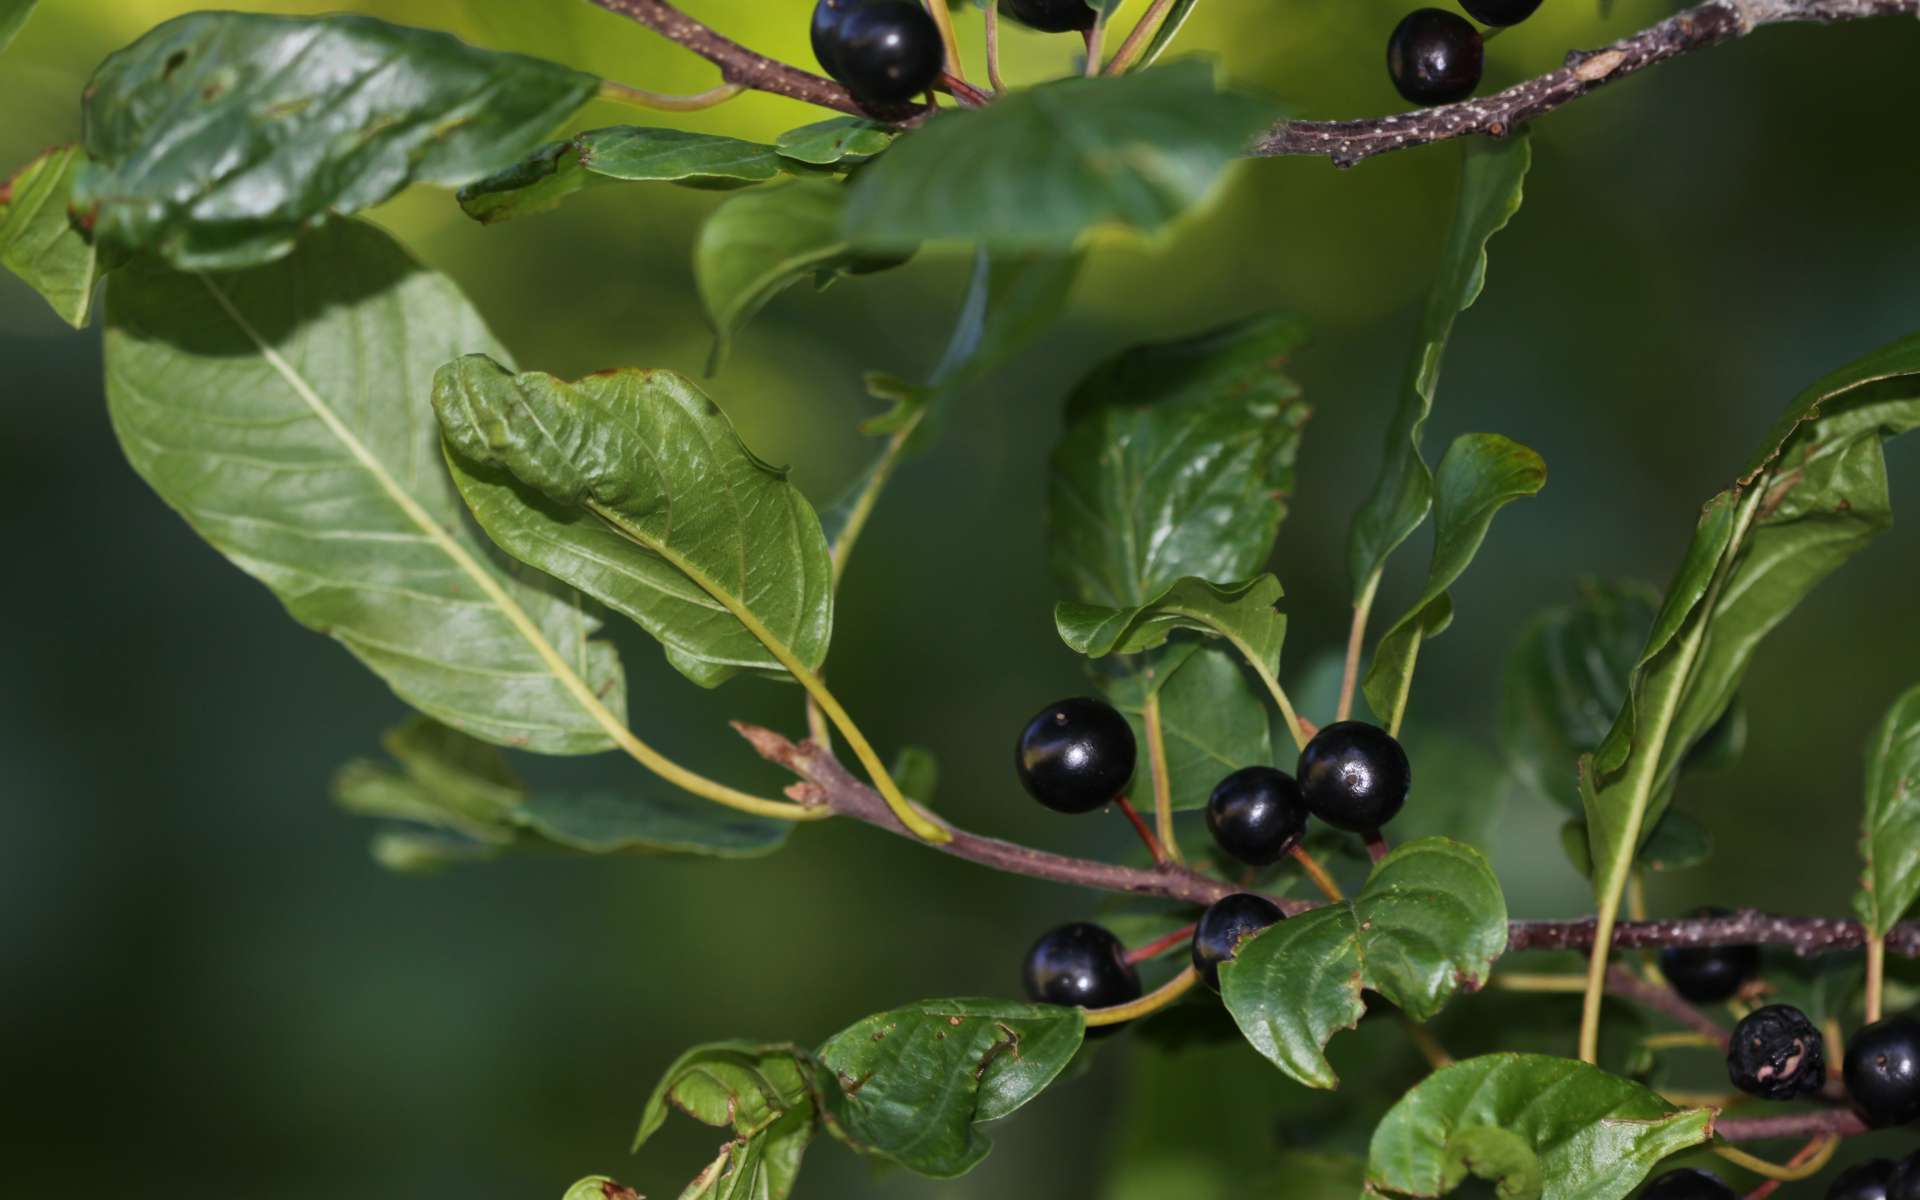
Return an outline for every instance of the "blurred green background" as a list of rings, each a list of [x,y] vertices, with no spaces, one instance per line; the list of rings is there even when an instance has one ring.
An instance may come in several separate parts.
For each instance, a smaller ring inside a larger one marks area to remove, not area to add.
[[[288,622],[270,596],[199,543],[119,461],[100,398],[98,331],[72,335],[22,285],[0,281],[1,535],[14,565],[0,594],[0,1193],[10,1196],[555,1197],[574,1177],[604,1170],[655,1196],[674,1195],[720,1139],[682,1126],[631,1161],[624,1148],[655,1075],[685,1045],[731,1035],[814,1042],[865,1013],[925,995],[1016,992],[1019,954],[1050,923],[1092,912],[1093,898],[956,864],[861,827],[808,827],[775,859],[747,864],[521,859],[420,880],[383,874],[366,856],[368,829],[329,809],[326,778],[401,715],[400,705],[338,648]],[[1500,660],[1526,618],[1592,572],[1665,580],[1701,501],[1724,484],[1789,397],[1823,371],[1920,325],[1912,134],[1920,25],[1777,29],[1626,82],[1543,122],[1525,210],[1494,246],[1489,291],[1461,323],[1427,442],[1435,454],[1457,431],[1494,429],[1539,449],[1552,470],[1545,493],[1508,511],[1456,595],[1458,624],[1422,655],[1413,719],[1492,745]],[[1297,676],[1344,635],[1346,519],[1376,470],[1379,436],[1452,200],[1456,147],[1394,155],[1346,173],[1309,159],[1244,164],[1214,209],[1158,243],[1101,240],[1060,330],[968,398],[939,450],[899,478],[850,568],[832,670],[839,693],[880,745],[929,744],[943,761],[940,807],[959,822],[1057,848],[1124,853],[1120,823],[1046,816],[1016,793],[1007,745],[1030,710],[1082,686],[1075,659],[1053,637],[1044,553],[1043,468],[1065,387],[1088,365],[1125,345],[1280,306],[1308,314],[1318,335],[1294,366],[1316,408],[1275,566],[1291,595],[1290,675]],[[1712,865],[1652,883],[1657,912],[1706,901],[1840,914],[1854,885],[1861,744],[1888,700],[1920,674],[1912,525],[1894,531],[1808,602],[1759,655],[1746,690],[1753,738],[1737,769],[1690,784],[1683,801],[1720,839]],[[607,188],[542,217],[481,230],[442,193],[414,191],[376,215],[472,294],[525,365],[567,374],[620,364],[700,370],[708,343],[689,275],[690,240],[713,197],[666,188]],[[778,300],[748,332],[713,389],[754,445],[823,501],[864,461],[862,371],[921,372],[936,355],[965,276],[958,256],[926,255],[904,270]],[[1210,0],[1181,41],[1311,116],[1396,110],[1380,47],[1408,0]],[[800,1197],[1094,1197],[1123,1096],[1124,1045],[996,1130],[997,1151],[975,1175],[945,1185],[875,1172],[830,1143],[815,1147]],[[349,6],[671,91],[708,86],[710,67],[580,0],[369,0]],[[78,96],[94,63],[187,3],[48,0],[0,65],[0,164],[78,135]],[[781,782],[732,740],[727,717],[798,726],[798,692],[748,680],[701,694],[632,637],[625,642],[636,726],[701,769],[760,788]],[[1663,16],[1671,4],[1555,0],[1490,47],[1489,86],[1518,79]],[[1590,908],[1544,802],[1515,801],[1492,851],[1516,916],[1572,915]],[[690,0],[686,7],[768,53],[807,63],[805,0]],[[754,95],[686,124],[754,137],[814,118],[798,106]],[[1035,80],[1072,65],[1067,42],[1012,34],[1010,74]],[[539,764],[539,776],[635,781],[625,763]],[[1397,611],[1425,557],[1423,539],[1402,554],[1382,612]],[[1920,446],[1894,446],[1896,498],[1920,466]],[[582,125],[646,119],[599,105]],[[320,12],[341,4],[245,5]]]

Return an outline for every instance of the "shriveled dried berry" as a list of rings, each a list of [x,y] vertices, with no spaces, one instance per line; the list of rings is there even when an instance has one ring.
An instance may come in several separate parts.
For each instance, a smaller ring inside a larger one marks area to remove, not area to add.
[[[1729,1042],[1728,1059],[1729,1079],[1740,1090],[1766,1099],[1787,1100],[1821,1090],[1826,1080],[1825,1038],[1801,1010],[1788,1005],[1770,1005],[1754,1011],[1738,1023]]]

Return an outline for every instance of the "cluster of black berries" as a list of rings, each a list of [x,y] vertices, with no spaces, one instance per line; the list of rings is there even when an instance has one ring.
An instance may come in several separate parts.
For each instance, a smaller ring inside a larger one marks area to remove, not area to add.
[[[1483,36],[1473,23],[1454,13],[1438,8],[1421,8],[1405,16],[1390,36],[1387,52],[1388,69],[1396,87],[1409,102],[1424,105],[1449,103],[1470,97],[1481,80],[1484,55]],[[1524,21],[1539,7],[1541,0],[1461,0],[1462,7],[1476,20],[1488,26],[1503,27]]]
[[[1212,791],[1206,811],[1207,824],[1222,852],[1250,866],[1269,866],[1298,847],[1310,815],[1344,830],[1373,835],[1400,811],[1412,786],[1410,764],[1399,742],[1383,730],[1363,722],[1344,721],[1320,729],[1301,753],[1296,777],[1272,767],[1248,767],[1229,774]],[[1025,726],[1016,744],[1016,768],[1025,790],[1047,808],[1064,813],[1088,813],[1121,799],[1134,774],[1138,750],[1131,730],[1122,714],[1099,700],[1074,697],[1046,707]],[[1024,975],[1028,994],[1037,1001],[1094,1008],[1123,1004],[1141,996],[1141,982],[1118,939],[1099,925],[1076,923],[1048,932],[1030,950]],[[1218,991],[1220,965],[1233,957],[1243,939],[1283,919],[1283,911],[1265,896],[1242,891],[1212,903],[1196,924],[1191,950],[1193,963],[1206,983]]]
[[[937,24],[918,0],[818,0],[812,17],[811,34],[813,53],[824,70],[865,104],[902,104],[930,90],[944,69],[944,48]],[[1084,0],[1001,0],[1000,11],[1028,26],[1046,32],[1084,31],[1092,27],[1096,11]]]

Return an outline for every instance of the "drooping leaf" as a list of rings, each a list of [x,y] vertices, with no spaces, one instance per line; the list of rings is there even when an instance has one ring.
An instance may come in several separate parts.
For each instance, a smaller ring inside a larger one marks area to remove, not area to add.
[[[529,792],[498,749],[421,717],[390,733],[383,742],[402,770],[367,760],[351,761],[336,774],[332,791],[337,802],[348,811],[408,826],[376,835],[376,856],[393,867],[439,866],[446,862],[483,860],[515,848],[559,848],[591,854],[689,854],[722,858],[760,857],[781,847],[793,824],[736,812],[705,800],[664,789],[623,794],[607,792]]]
[[[1507,910],[1499,885],[1483,856],[1472,847],[1444,838],[1430,838],[1398,847],[1375,867],[1359,895],[1282,921],[1241,944],[1237,958],[1220,967],[1222,999],[1252,1046],[1292,1078],[1311,1087],[1333,1088],[1338,1082],[1323,1050],[1336,1031],[1353,1028],[1365,1011],[1362,990],[1375,990],[1416,1021],[1429,1020],[1455,991],[1480,987],[1507,942]]]
[[[1868,769],[1862,845],[1865,862],[1862,890],[1855,897],[1854,906],[1871,937],[1882,937],[1920,897],[1920,686],[1901,694],[1883,719],[1867,752]]]
[[[1219,88],[1211,63],[1189,60],[1126,76],[1060,80],[1011,92],[988,106],[941,115],[901,140],[857,178],[841,227],[860,245],[898,249],[937,239],[961,239],[995,249],[1066,248],[1091,227],[1114,224],[1152,234],[1204,200],[1256,133],[1278,116],[1277,106],[1253,95]]]
[[[826,180],[800,180],[731,197],[717,208],[702,227],[693,253],[696,282],[716,338],[708,369],[710,374],[722,366],[737,332],[778,293],[803,278],[830,279],[843,272],[861,273],[905,262],[904,255],[881,257],[857,251],[842,233],[841,218],[846,202],[845,186]]]
[[[771,180],[781,173],[780,157],[772,147],[725,136],[651,127],[619,126],[583,132],[565,141],[548,144],[520,162],[461,188],[458,201],[468,216],[487,224],[554,209],[569,195],[603,185],[626,182],[669,182],[695,188],[723,190]]]
[[[266,268],[213,277],[180,273],[148,259],[118,271],[107,291],[105,355],[109,409],[124,452],[140,475],[213,546],[276,593],[297,621],[333,636],[422,712],[482,739],[546,753],[589,753],[611,747],[604,721],[624,721],[624,677],[611,646],[592,640],[595,624],[570,592],[505,570],[462,523],[460,505],[442,464],[426,385],[436,365],[475,349],[503,353],[455,286],[412,261],[390,238],[367,224],[340,221],[323,226],[291,256]]]
[[[1217,585],[1200,578],[1183,578],[1138,608],[1117,609],[1068,601],[1055,605],[1056,628],[1063,640],[1077,652],[1096,658],[1112,653],[1133,654],[1159,647],[1177,630],[1194,630],[1228,639],[1258,668],[1272,676],[1277,667],[1286,632],[1286,617],[1275,607],[1282,596],[1281,586],[1272,575],[1261,575],[1237,584]]]
[[[1204,807],[1214,787],[1229,773],[1244,767],[1272,764],[1273,756],[1267,705],[1262,693],[1255,689],[1236,657],[1225,650],[1192,641],[1181,641],[1133,660],[1104,686],[1109,699],[1127,718],[1139,746],[1147,746],[1144,714],[1149,697],[1157,700],[1173,810],[1180,811]],[[1138,787],[1143,793],[1148,785],[1144,766]]]
[[[1300,431],[1310,411],[1280,365],[1304,340],[1304,325],[1294,317],[1272,315],[1175,342],[1132,349],[1093,372],[1069,398],[1067,428],[1051,459],[1049,489],[1049,557],[1055,576],[1070,600],[1115,608],[1143,606],[1185,576],[1219,580],[1244,580],[1264,567],[1286,513]]]
[[[691,382],[668,371],[607,371],[572,384],[541,373],[515,374],[485,356],[468,356],[444,365],[433,378],[433,403],[448,442],[455,481],[480,525],[505,551],[626,615],[662,642],[674,667],[709,688],[742,670],[784,679],[792,661],[811,671],[824,661],[832,622],[831,566],[818,519],[801,493],[745,447],[722,411]]]
[[[782,1200],[791,1193],[825,1099],[818,1086],[819,1063],[799,1046],[726,1042],[700,1046],[683,1055],[666,1072],[644,1110],[633,1148],[638,1151],[676,1109],[708,1125],[730,1129],[736,1137],[721,1149],[719,1156],[682,1192],[682,1200]]]
[[[1370,1190],[1421,1197],[1439,1196],[1459,1186],[1470,1174],[1501,1182],[1500,1196],[1549,1200],[1617,1200],[1630,1194],[1662,1158],[1710,1139],[1713,1117],[1712,1109],[1679,1110],[1643,1087],[1576,1060],[1533,1054],[1493,1054],[1460,1062],[1436,1071],[1397,1102],[1375,1130],[1366,1177]]]
[[[1434,480],[1435,546],[1426,584],[1415,604],[1379,639],[1363,687],[1370,707],[1396,732],[1405,710],[1415,662],[1423,640],[1440,634],[1452,620],[1452,603],[1447,591],[1473,560],[1498,510],[1513,501],[1537,493],[1546,481],[1546,466],[1535,452],[1497,434],[1465,434],[1456,439],[1443,456]]]
[[[0,53],[6,49],[22,28],[38,3],[38,0],[0,0]]]
[[[1595,885],[1603,910],[1617,903],[1633,853],[1665,813],[1675,776],[1690,749],[1722,719],[1760,642],[1818,584],[1892,522],[1883,441],[1920,424],[1920,335],[1911,335],[1835,371],[1798,395],[1737,483],[1710,501],[1631,677],[1628,695],[1612,728],[1585,767],[1583,792],[1595,862]]]
[[[831,1129],[855,1149],[936,1178],[954,1177],[971,1169],[989,1152],[990,1140],[975,1126],[1013,1113],[1056,1079],[1080,1047],[1085,1026],[1079,1009],[981,999],[942,999],[919,1002],[866,1018],[831,1038],[819,1051],[820,1060],[834,1072],[845,1098]]]
[[[85,162],[84,154],[76,145],[49,149],[0,186],[0,263],[40,294],[61,318],[78,330],[86,325],[100,266],[95,248],[74,228],[67,211],[74,178]]]
[[[884,151],[893,141],[895,133],[890,127],[866,119],[848,116],[832,118],[786,131],[777,137],[774,149],[783,157],[811,165],[826,166],[864,161]]]
[[[1433,501],[1433,477],[1419,452],[1424,428],[1433,406],[1445,350],[1457,317],[1475,302],[1483,288],[1487,267],[1487,244],[1518,212],[1532,152],[1525,133],[1503,140],[1479,139],[1465,145],[1458,205],[1403,385],[1399,405],[1388,428],[1381,471],[1370,494],[1355,516],[1349,543],[1349,570],[1356,600],[1372,591],[1389,555],[1424,521]]]
[[[598,89],[599,79],[550,62],[467,46],[450,36],[357,16],[293,17],[205,11],[170,20],[104,61],[84,93],[85,147],[92,161],[76,181],[74,200],[100,246],[121,252],[153,251],[182,269],[231,269],[263,263],[288,253],[299,236],[337,214],[358,212],[386,200],[411,181],[458,186],[525,155]]]

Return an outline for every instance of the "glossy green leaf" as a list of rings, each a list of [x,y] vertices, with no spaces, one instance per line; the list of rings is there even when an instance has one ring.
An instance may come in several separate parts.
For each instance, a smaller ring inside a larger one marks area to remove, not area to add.
[[[1900,920],[1920,894],[1920,686],[1901,694],[1883,719],[1868,749],[1866,795],[1862,844],[1865,862],[1862,888],[1853,904],[1870,936],[1881,937]]]
[[[1174,0],[1134,69],[1144,69],[1155,64],[1171,45],[1183,28],[1197,4],[1197,0]]]
[[[1194,630],[1227,639],[1268,676],[1276,672],[1286,632],[1286,617],[1276,607],[1282,596],[1281,585],[1270,575],[1262,575],[1241,583],[1217,585],[1200,578],[1183,578],[1138,608],[1117,609],[1063,601],[1055,609],[1056,628],[1063,640],[1077,652],[1096,658],[1112,653],[1135,654],[1164,644],[1175,630]]]
[[[1507,658],[1502,678],[1501,745],[1517,779],[1534,793],[1576,813],[1582,812],[1575,763],[1601,743],[1625,700],[1629,677],[1653,622],[1660,597],[1649,588],[1633,582],[1585,580],[1574,603],[1549,609],[1530,623]]]
[[[1680,1110],[1639,1085],[1571,1059],[1529,1054],[1493,1054],[1460,1062],[1436,1071],[1397,1102],[1376,1129],[1369,1155],[1367,1182],[1372,1191],[1423,1197],[1438,1197],[1461,1185],[1470,1174],[1502,1181],[1500,1196],[1549,1200],[1617,1200],[1630,1194],[1662,1158],[1710,1139],[1714,1113],[1707,1109]]]
[[[683,1200],[783,1200],[791,1191],[817,1124],[817,1110],[823,1099],[815,1082],[820,1069],[812,1056],[796,1046],[726,1042],[700,1046],[682,1056],[666,1072],[644,1110],[633,1148],[637,1151],[665,1122],[671,1111],[679,1111],[703,1123],[731,1130],[736,1137],[722,1148],[719,1155],[682,1193]]]
[[[184,274],[148,259],[120,270],[107,290],[105,360],[110,413],[124,452],[139,474],[215,548],[274,591],[297,621],[336,638],[421,712],[484,740],[550,753],[588,753],[611,747],[604,728],[580,697],[591,695],[611,719],[624,721],[624,681],[613,648],[591,639],[596,625],[570,591],[508,571],[463,524],[459,502],[442,465],[426,386],[436,365],[476,348],[502,354],[476,313],[449,281],[422,268],[370,225],[341,221],[322,227],[291,256],[267,268],[219,276]]]
[[[1892,518],[1882,443],[1920,423],[1920,335],[1911,335],[1835,371],[1798,395],[1737,484],[1710,501],[1632,675],[1628,696],[1611,730],[1584,768],[1583,789],[1602,907],[1616,903],[1634,850],[1664,814],[1676,774],[1690,749],[1722,719],[1760,642],[1817,584],[1886,529]]]
[[[827,166],[864,161],[884,151],[896,136],[890,127],[863,118],[849,117],[832,118],[786,131],[777,137],[774,148],[780,156],[811,165]]]
[[[538,372],[518,375],[479,354],[444,365],[433,378],[433,403],[446,437],[457,485],[482,528],[507,552],[629,617],[662,642],[674,667],[702,686],[714,686],[741,670],[785,678],[789,659],[810,670],[824,662],[832,621],[831,563],[818,519],[800,491],[746,448],[718,406],[688,380],[666,371],[606,371],[572,384]]]
[[[645,1200],[638,1193],[605,1176],[591,1176],[577,1182],[568,1189],[562,1200]]]
[[[1668,806],[1665,814],[1643,840],[1635,863],[1640,867],[1657,872],[1680,871],[1700,866],[1711,858],[1714,847],[1713,835],[1700,821],[1677,809]],[[1579,873],[1590,877],[1594,871],[1585,822],[1575,817],[1561,827],[1562,846],[1570,862]]]
[[[1049,557],[1056,579],[1071,600],[1113,608],[1142,607],[1187,575],[1212,580],[1244,580],[1264,567],[1288,508],[1300,431],[1310,411],[1280,366],[1304,342],[1305,328],[1297,318],[1279,315],[1243,322],[1180,341],[1131,349],[1093,372],[1069,398],[1067,428],[1051,458],[1049,488]]]
[[[1455,991],[1478,989],[1507,945],[1507,908],[1497,880],[1480,851],[1448,838],[1430,838],[1399,846],[1373,869],[1363,890],[1349,901],[1327,905],[1278,923],[1242,944],[1236,959],[1220,967],[1222,999],[1252,1046],[1294,1079],[1313,1088],[1333,1088],[1339,1082],[1323,1051],[1336,1031],[1353,1028],[1365,1011],[1362,989],[1375,990],[1417,1022],[1432,1018]]]
[[[351,761],[336,774],[332,793],[345,810],[419,828],[383,831],[376,839],[376,856],[394,866],[418,866],[485,859],[511,848],[560,848],[592,854],[688,854],[724,858],[758,857],[780,848],[791,831],[792,822],[749,816],[670,789],[622,795],[609,792],[529,792],[498,749],[421,717],[387,735],[383,744],[402,769],[367,760]]]
[[[1207,198],[1228,167],[1278,114],[1277,106],[1253,95],[1219,88],[1211,63],[1189,60],[1126,76],[1064,79],[1010,92],[986,107],[943,114],[905,137],[857,178],[841,228],[861,244],[881,248],[907,247],[935,239],[961,239],[998,249],[1066,248],[1091,227],[1118,225],[1151,234]]]
[[[919,1002],[866,1018],[831,1038],[820,1048],[819,1057],[835,1074],[846,1098],[832,1130],[863,1153],[890,1160],[924,1175],[944,1178],[966,1173],[988,1153],[991,1143],[976,1125],[1012,1114],[1056,1079],[1076,1053],[1084,1035],[1084,1017],[1079,1009],[981,999],[942,999]]]
[[[521,162],[465,186],[459,192],[459,203],[468,216],[487,224],[553,209],[569,195],[598,186],[626,182],[667,182],[711,190],[728,189],[771,180],[781,173],[780,157],[771,147],[730,137],[663,128],[620,126],[583,132],[566,141],[548,144]]]
[[[85,155],[76,145],[49,149],[0,186],[0,263],[39,293],[62,319],[78,330],[86,325],[100,266],[95,247],[74,227],[67,212],[75,176],[84,165]]]
[[[724,362],[737,332],[777,294],[802,278],[829,279],[839,273],[892,264],[855,251],[841,231],[841,217],[847,200],[844,185],[826,180],[800,180],[735,196],[720,205],[702,227],[694,251],[695,280],[714,332],[715,343],[708,369],[711,374]]]
[[[1433,406],[1445,350],[1458,315],[1474,303],[1483,288],[1487,269],[1487,244],[1519,210],[1532,151],[1525,133],[1505,140],[1478,139],[1465,144],[1459,199],[1435,284],[1428,300],[1414,352],[1403,383],[1400,402],[1388,429],[1381,471],[1370,494],[1355,517],[1349,540],[1349,570],[1356,599],[1371,593],[1389,555],[1424,521],[1433,501],[1433,477],[1420,452],[1423,431]]]
[[[0,51],[4,51],[17,35],[37,5],[38,0],[0,0]]]
[[[1363,687],[1370,708],[1397,732],[1404,714],[1415,664],[1422,642],[1442,632],[1452,619],[1452,603],[1447,590],[1462,575],[1481,545],[1498,510],[1514,500],[1536,494],[1546,482],[1546,465],[1535,452],[1497,434],[1465,434],[1456,439],[1442,458],[1434,480],[1435,543],[1427,581],[1417,601],[1378,641]]]
[[[153,251],[183,269],[230,269],[267,262],[289,252],[299,236],[337,213],[354,213],[384,201],[412,181],[458,186],[522,157],[598,90],[599,79],[551,62],[470,47],[445,34],[399,26],[361,16],[291,17],[208,11],[170,20],[105,61],[84,92],[85,148],[93,161],[76,182],[75,203],[101,246],[121,252]]]
[[[1244,767],[1274,762],[1267,703],[1232,653],[1186,639],[1155,653],[1140,656],[1103,685],[1110,701],[1125,715],[1140,747],[1147,745],[1144,712],[1149,694],[1157,698],[1173,809],[1182,811],[1204,807],[1214,787],[1229,773]],[[1147,786],[1144,766],[1138,789],[1143,793]]]

